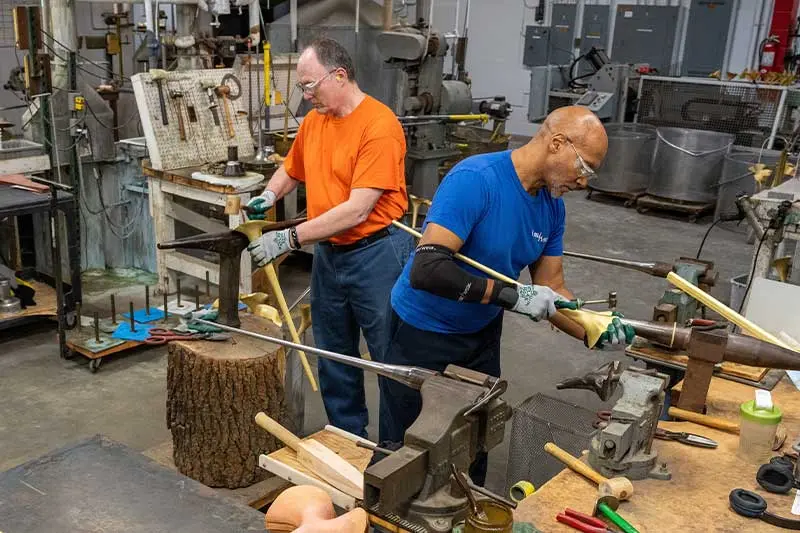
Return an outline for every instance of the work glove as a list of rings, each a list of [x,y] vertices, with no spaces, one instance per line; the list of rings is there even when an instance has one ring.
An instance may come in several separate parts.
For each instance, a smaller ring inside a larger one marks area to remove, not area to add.
[[[524,285],[517,288],[518,300],[511,310],[529,316],[533,321],[537,321],[551,317],[556,313],[556,302],[568,301],[550,288],[546,286],[534,285]]]
[[[247,203],[248,211],[248,219],[253,220],[263,220],[265,217],[265,213],[271,209],[276,201],[276,197],[275,193],[269,190],[265,190],[262,194],[253,198]]]
[[[290,242],[290,233],[291,229],[273,231],[262,234],[259,238],[252,241],[247,248],[258,267],[262,267],[270,263],[277,258],[293,249]]]
[[[635,331],[633,327],[627,324],[623,323],[620,319],[625,317],[621,313],[613,312],[612,314],[613,318],[606,331],[601,334],[595,346],[600,349],[604,349],[607,345],[616,348],[624,348],[632,342],[635,335]]]

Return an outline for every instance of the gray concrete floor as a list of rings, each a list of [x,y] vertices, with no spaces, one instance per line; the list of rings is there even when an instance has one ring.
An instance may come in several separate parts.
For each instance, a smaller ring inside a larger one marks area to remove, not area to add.
[[[84,359],[66,360],[58,358],[55,331],[50,323],[0,332],[0,471],[9,468],[71,442],[99,432],[141,451],[171,439],[165,423],[166,349],[160,348],[142,349],[106,360],[97,374],[90,374]],[[565,245],[570,250],[622,258],[671,262],[681,256],[694,256],[708,224],[692,224],[668,216],[642,215],[615,202],[587,200],[582,192],[566,196],[568,218]],[[555,391],[555,384],[563,378],[584,373],[614,358],[630,361],[620,352],[587,351],[582,344],[543,324],[538,324],[508,312],[505,319],[502,352],[503,373],[509,384],[505,399],[514,407],[538,391],[596,410],[601,405],[600,401],[589,391]],[[583,299],[604,297],[610,290],[618,291],[621,311],[633,318],[650,319],[653,307],[667,285],[666,281],[628,270],[567,258],[565,262],[567,285]],[[743,235],[723,228],[714,228],[702,256],[715,261],[721,279],[712,293],[725,302],[730,294],[729,278],[748,271],[751,249]],[[108,308],[108,293],[117,294],[118,309],[132,298],[141,305],[144,296],[141,287],[126,287],[91,285],[85,299],[85,313]],[[290,302],[308,285],[308,271],[298,265],[282,267],[282,282]],[[489,488],[501,489],[505,479],[508,439],[490,455]],[[321,428],[327,422],[319,396],[307,391],[305,431],[309,433]],[[366,387],[372,420],[369,429],[372,436],[377,437],[377,384],[373,376],[368,376]]]

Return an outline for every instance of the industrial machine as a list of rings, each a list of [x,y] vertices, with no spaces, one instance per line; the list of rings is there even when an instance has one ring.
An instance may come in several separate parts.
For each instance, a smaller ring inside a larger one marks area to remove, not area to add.
[[[457,158],[462,154],[447,138],[453,125],[466,122],[484,122],[490,117],[494,119],[492,139],[508,142],[504,137],[504,124],[511,111],[511,107],[502,96],[473,105],[471,88],[463,66],[466,50],[466,37],[459,39],[456,61],[459,65],[455,79],[450,75],[444,76],[444,62],[448,47],[445,36],[431,26],[423,17],[416,24],[393,27],[390,31],[384,31],[377,37],[376,44],[383,59],[392,67],[397,69],[397,81],[393,102],[393,109],[400,119],[406,132],[408,149],[407,154],[408,183],[410,191],[419,196],[431,198],[439,184],[439,166],[446,160]],[[427,14],[430,3],[421,0],[417,5],[417,13]],[[472,114],[475,110],[481,114]]]
[[[623,122],[632,120],[635,111],[636,95],[635,87],[641,74],[649,70],[648,65],[615,63],[607,56],[604,49],[592,47],[588,52],[578,57],[569,65],[552,65],[536,66],[531,69],[531,77],[528,118],[531,122],[543,119],[553,109],[568,105],[578,105],[586,107],[595,113],[601,120]],[[579,67],[585,66],[590,71],[584,74],[579,74]]]

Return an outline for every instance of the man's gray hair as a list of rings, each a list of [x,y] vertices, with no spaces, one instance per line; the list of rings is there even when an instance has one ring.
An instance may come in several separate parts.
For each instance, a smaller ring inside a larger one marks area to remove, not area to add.
[[[350,81],[355,81],[355,68],[351,57],[347,51],[341,44],[334,40],[329,38],[319,38],[312,41],[307,47],[313,49],[319,62],[329,70],[340,68],[345,70],[347,76]]]

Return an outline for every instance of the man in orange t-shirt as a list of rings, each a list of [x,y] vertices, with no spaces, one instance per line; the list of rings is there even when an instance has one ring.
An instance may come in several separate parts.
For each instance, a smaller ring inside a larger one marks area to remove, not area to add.
[[[388,343],[389,302],[391,290],[413,248],[411,237],[393,227],[390,222],[403,216],[407,208],[404,163],[406,149],[404,133],[395,115],[389,108],[361,91],[356,83],[352,60],[341,45],[330,39],[319,39],[308,46],[300,56],[297,67],[298,87],[314,108],[304,119],[283,166],[276,171],[264,192],[248,204],[253,211],[262,213],[303,181],[306,186],[308,220],[294,228],[266,233],[249,246],[250,253],[260,267],[283,254],[307,244],[315,243],[311,288],[312,329],[317,347],[360,358],[359,341],[362,330],[372,357],[380,361]],[[368,416],[361,370],[321,358],[318,362],[320,387],[330,424],[367,438]]]

